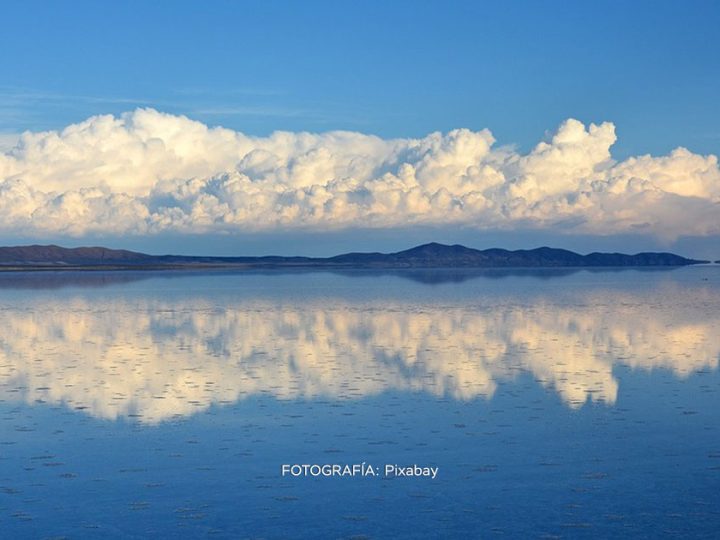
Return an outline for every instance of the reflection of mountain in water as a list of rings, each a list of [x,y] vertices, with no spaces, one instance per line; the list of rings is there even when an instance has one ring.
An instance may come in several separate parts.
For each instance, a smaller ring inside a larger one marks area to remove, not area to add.
[[[676,271],[679,267],[628,267],[544,268],[432,268],[352,270],[335,270],[333,273],[349,277],[386,276],[394,276],[425,284],[460,283],[476,279],[488,279],[493,280],[514,277],[524,277],[545,280],[564,277],[581,272],[594,273],[647,272],[655,273]]]
[[[425,284],[461,283],[475,279],[501,279],[511,277],[524,277],[542,279],[559,278],[581,272],[605,273],[628,272],[674,272],[678,267],[656,267],[561,268],[418,268],[396,269],[337,269],[303,268],[291,269],[284,268],[270,269],[216,269],[134,270],[67,270],[59,271],[53,270],[6,272],[0,273],[0,289],[57,289],[67,287],[100,287],[124,284],[159,277],[166,279],[185,278],[189,276],[262,275],[272,276],[329,273],[346,277],[393,276]]]
[[[663,291],[664,303],[650,304],[646,298],[611,289],[577,295],[573,302],[558,305],[545,298],[523,303],[517,297],[482,305],[429,305],[413,301],[360,302],[329,300],[288,303],[260,299],[213,302],[202,297],[162,300],[120,297],[95,303],[79,295],[67,301],[22,299],[0,310],[3,337],[0,343],[0,395],[6,399],[60,403],[106,419],[138,414],[143,421],[151,423],[262,393],[282,399],[326,397],[341,399],[358,399],[388,390],[421,391],[462,400],[492,396],[498,383],[530,372],[542,385],[554,389],[571,408],[591,400],[614,404],[619,387],[612,368],[617,362],[639,369],[666,368],[680,378],[703,368],[717,368],[720,348],[720,319],[717,296],[702,288],[669,288]]]
[[[68,287],[102,287],[129,283],[151,277],[156,272],[133,271],[23,271],[21,272],[6,272],[0,273],[0,289],[56,289]]]

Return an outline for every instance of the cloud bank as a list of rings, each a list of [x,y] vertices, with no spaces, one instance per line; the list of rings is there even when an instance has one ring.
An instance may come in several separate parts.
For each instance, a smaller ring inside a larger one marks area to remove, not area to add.
[[[496,145],[492,132],[457,129],[445,134],[433,133],[419,139],[386,139],[354,132],[304,133],[277,132],[267,137],[256,137],[149,109],[140,109],[118,116],[95,116],[59,131],[24,133],[14,148],[0,154],[0,232],[45,235],[203,233],[403,227],[417,225],[454,225],[480,229],[506,230],[534,228],[588,234],[642,233],[670,240],[682,235],[720,235],[720,171],[716,155],[701,156],[680,147],[664,157],[640,156],[616,162],[609,151],[616,140],[614,124],[586,125],[572,118],[562,123],[553,135],[526,154]]]

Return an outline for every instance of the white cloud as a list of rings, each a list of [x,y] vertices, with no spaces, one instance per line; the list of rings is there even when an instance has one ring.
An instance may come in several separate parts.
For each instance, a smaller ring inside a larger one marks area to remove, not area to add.
[[[586,234],[641,232],[666,238],[720,233],[720,172],[716,155],[700,156],[680,147],[663,157],[639,156],[615,163],[609,151],[616,139],[613,123],[586,126],[574,119],[566,120],[547,142],[542,142],[525,156],[506,147],[495,147],[490,131],[455,130],[445,134],[433,133],[421,139],[388,140],[353,132],[333,132],[322,134],[277,132],[267,137],[255,137],[148,109],[140,109],[120,116],[100,115],[58,131],[23,134],[15,147],[0,155],[0,231],[41,235],[49,233],[81,236],[88,233],[223,232],[282,229],[320,229],[354,227],[395,227],[416,224],[462,224],[480,229],[551,228]]]

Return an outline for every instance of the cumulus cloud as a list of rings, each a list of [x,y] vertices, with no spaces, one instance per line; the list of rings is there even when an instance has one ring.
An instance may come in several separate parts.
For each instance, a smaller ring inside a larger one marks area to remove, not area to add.
[[[36,234],[148,234],[166,231],[212,233],[243,231],[457,224],[482,229],[545,228],[586,234],[645,233],[671,239],[681,235],[720,234],[720,171],[716,155],[701,156],[680,147],[664,157],[640,156],[616,162],[609,151],[616,140],[614,124],[586,125],[572,118],[564,122],[551,137],[526,154],[496,144],[491,132],[460,129],[416,139],[388,139],[352,132],[332,132],[321,134],[277,132],[267,137],[256,137],[149,109],[140,109],[118,116],[97,116],[59,131],[22,134],[14,147],[0,154],[0,231]]]

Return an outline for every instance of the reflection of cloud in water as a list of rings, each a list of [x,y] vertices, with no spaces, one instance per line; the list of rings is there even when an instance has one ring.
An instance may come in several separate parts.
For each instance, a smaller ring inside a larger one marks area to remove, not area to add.
[[[63,404],[105,419],[136,415],[148,424],[258,394],[269,394],[282,399],[320,397],[354,399],[391,389],[429,392],[464,400],[493,394],[497,383],[527,371],[544,385],[555,389],[568,406],[578,407],[589,400],[614,404],[619,386],[612,372],[614,362],[642,369],[667,368],[681,378],[696,370],[717,367],[720,348],[720,318],[713,309],[672,308],[670,301],[657,306],[625,292],[611,290],[579,297],[576,303],[559,305],[541,299],[518,304],[508,301],[482,306],[383,302],[354,303],[343,299],[287,304],[265,300],[250,300],[220,305],[201,299],[153,300],[120,298],[94,305],[86,298],[38,303],[20,301],[0,311],[4,336],[0,341],[0,397]]]

